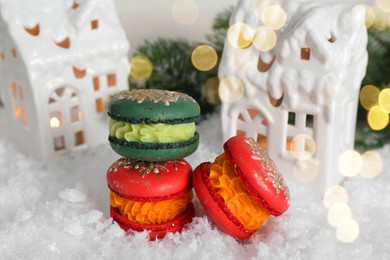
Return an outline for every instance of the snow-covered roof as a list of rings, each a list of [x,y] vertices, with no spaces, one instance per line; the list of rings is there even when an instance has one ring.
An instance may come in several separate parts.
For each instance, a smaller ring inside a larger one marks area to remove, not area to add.
[[[367,34],[364,25],[364,10],[349,5],[330,3],[324,3],[324,1],[306,1],[300,0],[278,1],[264,0],[262,5],[257,5],[255,0],[240,0],[229,24],[246,23],[254,30],[264,25],[257,14],[268,5],[277,2],[286,12],[286,25],[276,32],[277,38],[276,46],[270,51],[259,51],[252,45],[245,49],[239,49],[226,42],[220,69],[220,78],[235,76],[242,80],[246,88],[246,95],[250,97],[256,94],[259,89],[267,92],[277,99],[284,95],[284,104],[291,108],[295,108],[313,104],[318,105],[326,105],[337,99],[348,100],[360,86],[358,82],[364,77],[367,60],[367,54],[366,50]],[[271,63],[275,56],[275,60],[269,70],[259,73],[258,66],[260,56],[264,64]],[[302,48],[310,48],[311,54],[310,60],[302,60],[301,54]],[[351,75],[350,67],[356,67],[355,75]],[[351,90],[350,85],[357,86]],[[350,84],[347,80],[355,82]]]
[[[5,23],[21,57],[32,70],[44,71],[60,63],[69,65],[84,69],[89,60],[93,60],[97,57],[115,56],[122,57],[128,53],[129,45],[124,32],[117,17],[113,0],[77,0],[73,1],[65,0],[0,0],[1,18]]]

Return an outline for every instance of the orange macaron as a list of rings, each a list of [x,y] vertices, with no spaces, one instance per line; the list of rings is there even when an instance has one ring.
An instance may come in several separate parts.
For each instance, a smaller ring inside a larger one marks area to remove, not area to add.
[[[188,162],[183,159],[174,160],[166,162],[148,162],[132,160],[127,158],[121,158],[111,165],[107,173],[107,180],[110,191],[110,212],[113,219],[126,231],[130,229],[137,231],[148,230],[150,239],[163,238],[167,232],[174,232],[181,231],[183,226],[191,222],[194,215],[192,187],[191,179],[192,169]]]
[[[200,164],[195,170],[193,176],[193,185],[198,198],[208,214],[222,231],[238,239],[245,239],[250,237],[264,222],[270,215],[277,216],[281,215],[288,209],[290,201],[289,196],[289,190],[282,175],[278,170],[275,164],[269,157],[265,150],[258,145],[253,139],[236,136],[229,139],[224,145],[224,153],[217,157],[213,163],[208,162]]]

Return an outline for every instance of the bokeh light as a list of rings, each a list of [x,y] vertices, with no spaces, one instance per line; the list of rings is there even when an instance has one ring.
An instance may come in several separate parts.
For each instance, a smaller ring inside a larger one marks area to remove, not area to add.
[[[340,155],[339,162],[339,170],[341,174],[348,177],[352,177],[358,175],[361,171],[363,167],[363,160],[361,156],[357,151],[352,150],[348,150],[344,152]]]
[[[286,21],[286,12],[278,5],[271,5],[267,7],[266,7],[262,13],[261,15],[261,19],[264,24],[265,25],[275,30],[277,30],[281,28],[285,25]]]
[[[219,95],[222,102],[230,102],[228,103],[236,102],[241,99],[244,93],[244,85],[241,80],[235,77],[228,77],[220,81],[219,88]]]
[[[374,106],[369,110],[367,118],[369,126],[372,128],[370,129],[376,130],[378,131],[383,129],[388,125],[389,121],[389,115],[388,113],[383,107],[379,106]]]
[[[265,26],[261,26],[256,30],[254,38],[252,43],[255,48],[260,51],[268,51],[275,47],[275,46],[277,42],[277,36],[275,32],[275,31],[270,28]]]
[[[336,232],[336,236],[338,240],[344,243],[350,243],[354,241],[358,238],[360,231],[359,225],[358,224],[355,220],[351,219],[349,219],[342,225],[338,227]]]
[[[305,160],[309,159],[313,157],[316,151],[316,144],[313,138],[310,136],[306,134],[300,134],[296,136],[292,139],[291,146],[291,152],[294,158],[298,160]]]
[[[373,151],[368,151],[362,154],[363,164],[363,168],[361,174],[360,174],[363,178],[370,179],[377,177],[382,172],[383,168],[383,161],[380,155],[377,153]]]
[[[390,0],[376,0],[376,3],[379,8],[385,12],[390,12]]]
[[[340,227],[344,225],[352,216],[352,212],[350,208],[346,203],[341,202],[334,204],[329,210],[327,215],[327,219],[329,224],[334,227]]]
[[[368,110],[370,109],[374,106],[378,104],[378,96],[379,98],[380,91],[376,86],[372,85],[367,85],[363,87],[360,92],[360,102],[364,109]]]
[[[147,57],[143,56],[137,56],[132,59],[130,63],[131,65],[130,75],[130,79],[136,81],[145,81],[149,79],[152,74],[153,69],[153,65],[152,63]]]
[[[233,25],[228,29],[227,38],[228,40],[231,45],[237,48],[243,49],[248,47],[252,42],[254,35],[254,33],[250,26],[244,23],[237,23]]]
[[[209,79],[208,79],[205,84],[204,84],[202,89],[203,95],[206,99],[208,103],[216,105],[220,104],[221,102],[218,91],[219,85],[219,81],[218,77],[213,77]]]
[[[196,68],[201,71],[208,71],[214,68],[217,63],[218,59],[218,56],[216,50],[212,47],[208,45],[201,45],[197,47],[196,47],[192,53],[191,60],[195,68]]]
[[[308,160],[299,160],[295,162],[293,170],[294,176],[297,181],[303,183],[309,183],[316,179],[318,175],[319,171],[318,164],[315,160],[311,159],[306,159]]]
[[[329,209],[334,205],[337,203],[347,203],[348,201],[348,195],[345,189],[342,187],[338,185],[336,185],[331,187],[325,192],[323,202],[326,208]]]
[[[178,24],[185,25],[189,25],[194,23],[198,18],[199,12],[199,8],[197,3],[193,0],[176,0],[173,5],[172,8],[171,13],[173,18]]]
[[[390,88],[385,88],[387,89],[383,89],[380,93],[378,99],[379,106],[380,106],[385,109],[389,114],[390,112]]]

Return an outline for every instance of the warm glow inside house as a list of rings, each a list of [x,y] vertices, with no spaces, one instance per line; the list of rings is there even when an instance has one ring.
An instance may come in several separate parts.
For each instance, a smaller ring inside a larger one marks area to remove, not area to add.
[[[106,103],[110,96],[127,88],[127,77],[129,69],[127,54],[129,50],[129,44],[117,16],[113,0],[77,0],[73,1],[59,0],[54,1],[48,0],[0,0],[0,135],[15,144],[20,151],[38,158],[47,158],[54,154],[106,143],[107,133]]]
[[[231,98],[225,98],[222,107],[222,127],[225,140],[235,134],[253,138],[264,147],[276,162],[280,170],[289,181],[298,181],[317,194],[322,194],[331,186],[340,182],[343,178],[338,169],[340,154],[353,148],[354,140],[359,91],[367,64],[365,14],[364,8],[351,5],[339,4],[333,1],[308,1],[302,0],[268,1],[240,0],[230,20],[230,28],[224,50],[219,72],[221,82],[227,81],[228,88],[232,91]],[[242,93],[241,99],[236,97]]]

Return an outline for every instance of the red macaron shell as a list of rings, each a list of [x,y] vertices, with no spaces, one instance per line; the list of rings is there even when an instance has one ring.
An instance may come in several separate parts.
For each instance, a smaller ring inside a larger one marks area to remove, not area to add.
[[[192,169],[189,163],[183,159],[179,159],[174,161],[162,162],[141,162],[125,158],[121,158],[111,165],[106,176],[109,189],[122,197],[133,201],[152,202],[156,202],[178,198],[184,195],[192,186],[191,179]]]
[[[184,213],[178,216],[172,220],[165,223],[153,225],[141,224],[129,221],[126,217],[122,216],[117,208],[110,207],[110,214],[114,221],[118,223],[121,228],[126,231],[130,229],[140,232],[145,230],[149,231],[149,236],[150,240],[154,240],[157,238],[162,238],[169,232],[180,232],[185,224],[191,223],[195,215],[193,204],[189,203]]]
[[[238,176],[248,192],[252,195],[253,199],[259,203],[262,208],[272,215],[278,216],[285,212],[289,206],[289,190],[281,174],[278,170],[274,163],[269,157],[265,150],[258,145],[253,139],[240,136],[236,136],[229,139],[224,145],[225,154],[226,154],[235,171],[236,175]]]
[[[217,193],[215,189],[212,185],[209,179],[208,166],[211,163],[203,163],[194,170],[193,177],[193,184],[198,198],[206,212],[222,231],[236,238],[241,239],[245,239],[250,237],[256,230],[250,230],[245,227],[235,216],[226,205],[221,196]]]

